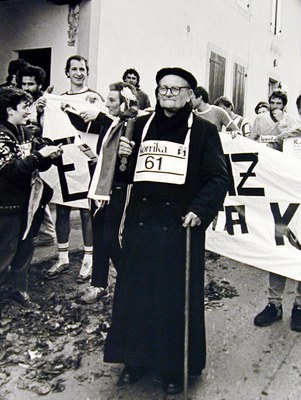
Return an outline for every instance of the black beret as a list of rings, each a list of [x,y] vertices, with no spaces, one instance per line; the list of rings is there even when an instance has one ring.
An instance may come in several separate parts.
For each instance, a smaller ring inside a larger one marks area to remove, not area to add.
[[[181,77],[187,81],[193,91],[197,86],[197,81],[195,77],[189,72],[181,68],[177,67],[166,67],[168,68],[163,68],[157,72],[156,77],[156,83],[158,84],[159,82],[164,76],[169,75],[176,75]]]

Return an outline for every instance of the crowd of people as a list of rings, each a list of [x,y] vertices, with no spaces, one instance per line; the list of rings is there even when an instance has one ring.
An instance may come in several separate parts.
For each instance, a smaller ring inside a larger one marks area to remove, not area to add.
[[[210,104],[208,92],[189,71],[176,67],[160,69],[156,75],[156,105],[152,108],[147,94],[140,89],[140,74],[132,68],[126,70],[121,79],[111,84],[106,99],[86,85],[89,69],[88,61],[77,54],[66,61],[65,73],[70,81],[70,88],[60,95],[63,103],[75,98],[96,106],[92,111],[89,107],[78,114],[68,114],[74,127],[86,125],[86,132],[97,134],[97,161],[92,163],[90,188],[83,207],[79,208],[84,246],[83,259],[76,280],[79,284],[90,281],[90,286],[80,300],[88,305],[109,296],[108,281],[110,262],[117,271],[112,322],[105,345],[104,361],[125,364],[120,379],[125,383],[133,383],[141,379],[146,371],[150,370],[161,379],[163,390],[169,394],[177,394],[183,390],[184,329],[186,232],[191,229],[191,244],[188,369],[191,375],[200,375],[205,366],[206,356],[204,313],[204,272],[205,232],[222,205],[228,189],[229,177],[218,131],[229,133],[234,140],[238,134],[281,151],[283,140],[292,132],[297,120],[286,113],[287,94],[280,90],[273,91],[267,101],[260,101],[255,108],[256,117],[251,124],[245,116],[235,114],[235,106],[229,97],[221,96]],[[41,67],[30,65],[25,60],[13,60],[9,66],[7,79],[0,89],[0,284],[10,270],[12,281],[12,298],[24,307],[33,308],[38,306],[31,299],[28,289],[28,276],[35,245],[53,245],[57,242],[58,255],[56,260],[45,273],[45,279],[56,279],[70,270],[69,255],[70,213],[73,207],[66,203],[55,205],[56,219],[54,224],[49,207],[54,190],[38,174],[53,166],[60,169],[64,148],[43,135],[44,113],[47,108],[47,97],[43,93],[52,93],[53,87],[44,88],[46,75]],[[282,318],[282,297],[286,279],[270,272],[268,306],[253,319],[256,326],[267,326]],[[299,282],[292,312],[291,329],[301,331],[301,283]],[[300,111],[301,96],[295,102]]]

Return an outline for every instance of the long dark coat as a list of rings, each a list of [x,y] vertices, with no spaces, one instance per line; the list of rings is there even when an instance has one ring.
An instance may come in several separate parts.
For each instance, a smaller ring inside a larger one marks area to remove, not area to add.
[[[192,229],[191,238],[190,334],[189,341],[189,373],[199,375],[205,366],[206,355],[204,313],[204,253],[205,231],[222,204],[228,187],[228,175],[220,140],[215,125],[194,115],[191,133],[187,177],[184,185],[180,185],[145,182],[134,183],[125,225],[121,263],[121,270],[118,275],[111,327],[107,337],[104,358],[105,362],[116,362],[134,366],[145,366],[160,374],[176,375],[183,372],[184,324],[185,250],[186,231],[182,226],[182,218],[190,210],[200,217],[203,225]],[[147,139],[168,140],[183,144],[187,133],[187,122],[191,109],[187,105],[176,117],[166,118],[158,107],[146,137]],[[135,126],[134,139],[137,149],[133,159],[137,153],[143,128],[149,116],[138,118]]]

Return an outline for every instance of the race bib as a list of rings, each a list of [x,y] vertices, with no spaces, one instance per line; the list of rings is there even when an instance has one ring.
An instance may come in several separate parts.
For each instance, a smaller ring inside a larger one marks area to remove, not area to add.
[[[266,144],[278,142],[278,136],[274,135],[260,135],[260,143],[262,143]]]
[[[22,154],[22,158],[24,158],[30,155],[31,153],[32,146],[31,142],[28,142],[20,144],[20,149]]]
[[[153,140],[143,140],[146,136],[152,120],[155,114],[151,116],[144,128],[142,136],[142,141],[139,150],[134,177],[134,182],[145,181],[175,184],[181,185],[185,183],[187,171],[189,150],[190,136],[193,119],[193,116],[191,112],[188,121],[188,129],[184,144],[181,144],[169,141]]]
[[[188,148],[189,144],[182,144],[166,141],[147,140],[141,143],[138,155],[134,179],[135,182],[142,181],[148,181],[166,183],[181,185],[185,183],[187,171],[188,159]]]

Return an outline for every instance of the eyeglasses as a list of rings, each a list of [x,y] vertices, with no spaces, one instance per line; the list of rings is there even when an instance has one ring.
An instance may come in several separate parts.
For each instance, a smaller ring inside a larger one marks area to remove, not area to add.
[[[190,87],[186,86],[181,87],[173,86],[174,87],[159,86],[158,89],[159,94],[164,95],[166,95],[170,90],[171,95],[175,96],[179,95],[181,90],[185,88],[190,89]]]

